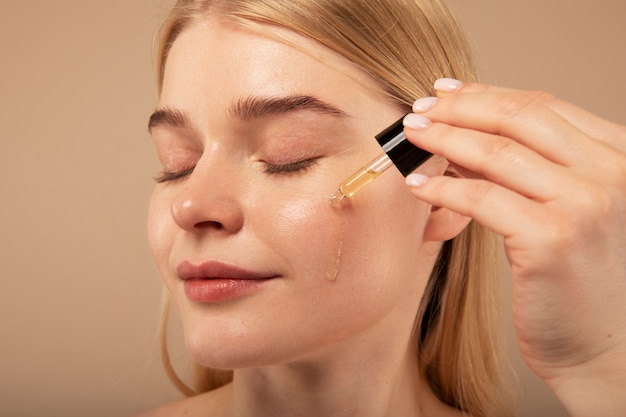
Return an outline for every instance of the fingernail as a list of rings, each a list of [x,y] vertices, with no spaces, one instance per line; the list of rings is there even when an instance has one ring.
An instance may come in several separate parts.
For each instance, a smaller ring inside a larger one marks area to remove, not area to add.
[[[425,98],[421,98],[415,101],[412,107],[413,111],[417,113],[421,113],[425,112],[429,110],[435,105],[439,98],[435,97],[427,97]]]
[[[439,91],[446,92],[453,92],[459,90],[463,86],[463,82],[455,79],[449,78],[439,78],[434,84],[434,88]]]
[[[431,121],[427,118],[418,114],[413,113],[409,113],[404,117],[403,121],[403,125],[410,128],[415,129],[423,129],[427,127],[431,124]]]
[[[409,186],[418,187],[424,184],[429,178],[429,177],[422,174],[417,173],[413,173],[408,175],[405,179],[407,185]]]

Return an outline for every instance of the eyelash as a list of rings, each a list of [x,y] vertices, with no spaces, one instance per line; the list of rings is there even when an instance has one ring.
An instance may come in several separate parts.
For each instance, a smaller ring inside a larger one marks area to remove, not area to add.
[[[283,164],[271,164],[266,162],[264,172],[270,174],[284,174],[293,173],[299,171],[304,171],[309,168],[313,166],[316,162],[316,158],[311,158],[305,160]]]
[[[303,171],[313,166],[316,162],[316,158],[311,158],[311,159],[283,164],[275,164],[265,163],[265,167],[264,172],[268,174],[283,174],[294,173],[299,171]],[[181,179],[189,175],[194,171],[195,167],[191,167],[180,171],[172,172],[164,171],[153,179],[158,183],[162,183],[174,181]]]
[[[196,167],[192,167],[179,171],[175,172],[171,172],[165,171],[161,173],[153,179],[158,183],[162,183],[174,181],[185,177],[192,173]]]

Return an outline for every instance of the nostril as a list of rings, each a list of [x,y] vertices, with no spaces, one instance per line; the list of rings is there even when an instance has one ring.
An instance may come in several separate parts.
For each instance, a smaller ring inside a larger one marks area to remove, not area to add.
[[[222,223],[214,221],[203,221],[195,224],[194,227],[196,229],[209,229],[220,230],[224,229],[224,227]]]

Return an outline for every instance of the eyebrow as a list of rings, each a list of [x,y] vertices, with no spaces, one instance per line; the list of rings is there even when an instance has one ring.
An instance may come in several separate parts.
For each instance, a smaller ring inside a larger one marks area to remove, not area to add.
[[[346,117],[348,114],[336,107],[311,95],[291,95],[282,97],[264,97],[252,96],[240,99],[230,106],[226,113],[231,117],[243,121],[250,121],[276,115],[283,114],[300,110],[309,110],[317,113],[340,117]],[[174,108],[167,107],[155,110],[149,118],[148,127],[149,133],[155,127],[164,125],[179,128],[186,128],[190,127],[190,121],[187,115],[180,110]]]
[[[152,131],[153,128],[157,126],[166,125],[173,127],[182,128],[186,128],[190,126],[189,119],[185,113],[177,109],[166,107],[167,108],[158,109],[152,113],[149,119],[148,126],[148,132]]]
[[[287,113],[299,110],[310,110],[322,114],[341,117],[349,116],[348,114],[334,106],[311,95],[291,95],[282,97],[264,97],[252,96],[240,99],[230,107],[228,113],[231,117],[245,121],[249,121],[265,117]]]

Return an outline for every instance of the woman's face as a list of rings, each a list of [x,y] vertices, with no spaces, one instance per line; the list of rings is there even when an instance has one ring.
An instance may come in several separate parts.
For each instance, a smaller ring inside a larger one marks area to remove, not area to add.
[[[208,18],[187,28],[174,43],[169,55],[159,104],[150,121],[150,130],[165,174],[155,188],[149,210],[149,239],[157,266],[180,311],[188,346],[195,359],[208,366],[231,369],[291,361],[328,352],[350,339],[379,340],[402,326],[411,326],[435,254],[434,246],[422,243],[423,230],[430,208],[411,197],[398,170],[392,169],[340,206],[329,206],[328,197],[345,177],[382,151],[373,136],[403,114],[372,89],[365,88],[373,83],[329,50],[287,31],[267,27],[268,32],[286,38],[298,47],[253,32],[238,25]]]

